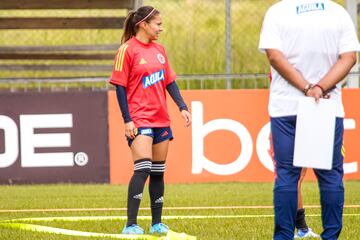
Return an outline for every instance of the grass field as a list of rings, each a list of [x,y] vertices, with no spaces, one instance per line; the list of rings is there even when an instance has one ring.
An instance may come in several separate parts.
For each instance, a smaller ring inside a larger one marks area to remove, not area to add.
[[[273,228],[272,183],[212,183],[210,184],[189,184],[167,185],[165,196],[164,222],[170,226],[172,230],[197,236],[197,239],[215,240],[240,239],[271,239]],[[80,185],[61,184],[57,185],[40,185],[0,186],[0,220],[5,220],[23,218],[84,216],[93,217],[108,217],[94,221],[90,219],[79,221],[65,221],[61,220],[51,221],[24,221],[27,223],[88,232],[109,233],[119,233],[126,221],[118,218],[125,215],[127,186],[103,185]],[[346,190],[344,216],[343,220],[344,226],[340,239],[359,239],[360,231],[358,225],[360,221],[360,181],[345,181]],[[311,182],[306,182],[303,187],[303,196],[309,225],[317,232],[322,232],[317,183]],[[31,239],[63,240],[68,239],[93,239],[95,238],[67,236],[6,228],[0,225],[0,239],[22,240]],[[149,216],[149,198],[146,189],[139,216]],[[150,220],[139,220],[139,224],[146,229],[150,228]],[[165,219],[172,216],[184,216],[184,219]],[[208,216],[207,220],[203,218],[196,219],[195,216]],[[111,239],[98,237],[94,239]]]

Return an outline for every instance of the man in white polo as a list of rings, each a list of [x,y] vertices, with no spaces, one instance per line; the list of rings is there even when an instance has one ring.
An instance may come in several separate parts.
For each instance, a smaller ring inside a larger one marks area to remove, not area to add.
[[[271,65],[272,77],[268,109],[271,120],[271,130],[273,141],[276,175],[274,189],[275,228],[273,238],[277,240],[282,239],[293,239],[297,206],[297,186],[300,175],[301,168],[293,167],[294,145],[298,100],[305,95],[317,101],[321,98],[329,97],[336,102],[336,122],[332,170],[314,170],[319,183],[322,214],[323,231],[320,237],[325,240],[338,238],[342,228],[342,216],[344,200],[343,171],[343,157],[341,151],[343,140],[343,126],[344,110],[341,98],[341,80],[345,77],[356,62],[356,53],[360,48],[355,29],[350,17],[343,7],[329,0],[282,0],[269,8],[264,19],[259,45],[260,50],[265,51]]]

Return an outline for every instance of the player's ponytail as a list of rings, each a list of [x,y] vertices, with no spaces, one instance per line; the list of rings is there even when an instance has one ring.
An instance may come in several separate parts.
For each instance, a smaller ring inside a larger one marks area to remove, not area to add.
[[[130,11],[127,16],[124,23],[124,29],[123,34],[121,38],[121,43],[123,43],[130,39],[131,37],[135,36],[137,31],[138,31],[138,25],[142,22],[150,22],[154,17],[160,13],[159,11],[154,8],[150,6],[143,6],[141,7],[135,11]]]

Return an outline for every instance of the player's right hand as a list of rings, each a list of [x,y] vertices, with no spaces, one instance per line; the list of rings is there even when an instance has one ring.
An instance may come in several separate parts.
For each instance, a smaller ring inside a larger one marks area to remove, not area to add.
[[[137,129],[134,124],[133,121],[132,121],[125,123],[125,135],[130,138],[133,139],[134,139],[136,135]]]
[[[185,127],[187,127],[191,125],[191,116],[190,112],[189,112],[186,110],[182,110],[181,113],[181,115],[185,121]]]

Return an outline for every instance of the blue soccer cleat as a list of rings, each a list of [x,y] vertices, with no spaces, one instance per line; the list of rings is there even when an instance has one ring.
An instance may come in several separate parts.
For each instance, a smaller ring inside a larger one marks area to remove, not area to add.
[[[306,230],[299,229],[297,233],[294,238],[317,238],[321,237],[317,234],[313,232],[311,228],[307,228],[309,229],[304,229]]]
[[[150,234],[159,234],[164,235],[168,233],[169,229],[170,228],[166,225],[162,223],[158,223],[151,226],[150,230]]]
[[[122,229],[122,234],[135,234],[140,235],[144,234],[144,230],[142,228],[135,224],[130,225],[132,226],[125,226],[123,230]]]

